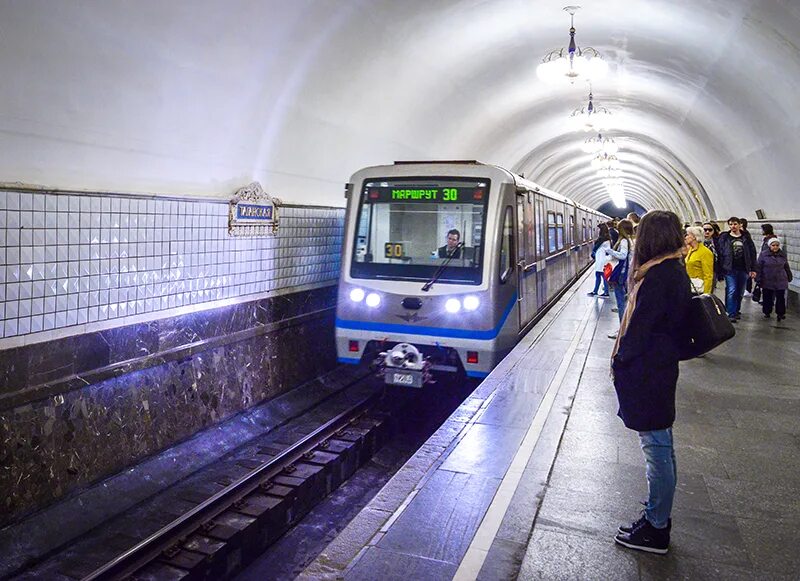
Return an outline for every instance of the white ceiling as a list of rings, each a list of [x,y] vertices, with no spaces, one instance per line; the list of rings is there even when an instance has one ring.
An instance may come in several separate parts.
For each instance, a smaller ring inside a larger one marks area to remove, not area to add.
[[[585,84],[553,88],[538,81],[534,70],[544,53],[567,44],[569,23],[563,0],[217,0],[96,0],[92,1],[0,0],[0,180],[60,188],[227,196],[238,187],[258,179],[268,191],[290,202],[343,205],[342,184],[360,167],[405,159],[475,159],[500,164],[591,206],[608,200],[579,146],[587,135],[567,132],[566,116],[587,100]],[[608,78],[594,85],[595,100],[614,112],[614,135],[622,146],[629,197],[644,206],[673,208],[687,219],[734,214],[751,217],[762,207],[770,218],[800,218],[800,134],[796,112],[800,104],[800,3],[796,0],[585,0],[575,19],[578,45],[598,48],[611,65]]]

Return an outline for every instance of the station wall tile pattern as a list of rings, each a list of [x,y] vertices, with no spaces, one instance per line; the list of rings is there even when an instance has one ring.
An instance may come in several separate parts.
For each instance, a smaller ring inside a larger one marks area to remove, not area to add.
[[[128,317],[227,299],[335,281],[339,275],[344,213],[343,209],[288,206],[281,207],[281,225],[277,236],[265,238],[230,238],[227,232],[228,206],[224,201],[164,199],[129,195],[87,195],[0,191],[0,337],[7,338],[101,321],[118,320],[121,326]]]

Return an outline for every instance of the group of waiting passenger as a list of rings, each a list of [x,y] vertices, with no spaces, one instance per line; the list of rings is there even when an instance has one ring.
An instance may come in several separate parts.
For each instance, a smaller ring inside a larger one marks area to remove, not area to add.
[[[707,222],[701,226],[697,225],[686,227],[687,256],[685,260],[688,273],[699,292],[713,293],[717,281],[725,280],[725,296],[726,310],[731,321],[736,322],[741,318],[741,305],[743,296],[752,296],[754,281],[757,295],[760,290],[763,318],[770,319],[774,307],[779,322],[786,316],[786,294],[793,277],[786,254],[771,224],[761,224],[762,238],[759,251],[747,227],[747,220],[731,216],[727,222],[729,230],[721,233],[715,223]]]
[[[756,246],[747,228],[747,220],[731,216],[727,222],[729,230],[723,233],[715,222],[708,222],[685,226],[684,263],[690,279],[691,289],[695,294],[713,293],[718,281],[725,281],[725,303],[728,316],[733,323],[741,319],[741,305],[743,296],[750,296],[755,281],[757,300],[759,294],[764,319],[770,319],[774,307],[779,322],[786,317],[786,294],[793,275],[789,266],[788,259],[771,224],[763,224],[760,251],[756,252]],[[592,252],[596,281],[591,296],[608,297],[610,287],[615,295],[620,321],[624,313],[630,260],[635,243],[637,225],[640,219],[636,213],[629,213],[626,219],[609,221],[598,226],[599,233]],[[608,263],[614,264],[609,277]],[[609,337],[616,338],[617,334],[612,332]],[[602,283],[604,292],[599,292]]]
[[[658,554],[668,553],[673,522],[671,518],[677,478],[673,432],[676,410],[675,399],[686,329],[693,303],[692,294],[713,292],[716,281],[726,281],[726,312],[731,320],[737,320],[747,280],[754,280],[762,288],[764,317],[769,318],[775,301],[779,320],[785,317],[785,297],[792,274],[779,240],[769,224],[762,225],[763,237],[760,254],[756,255],[755,244],[739,218],[728,219],[729,231],[720,234],[714,223],[683,228],[677,214],[664,211],[650,211],[636,224],[636,215],[630,215],[616,226],[618,238],[614,240],[613,229],[606,224],[600,226],[600,235],[594,251],[596,282],[592,295],[597,295],[612,256],[620,262],[613,269],[628,268],[621,263],[630,263],[629,274],[612,281],[616,297],[627,295],[627,300],[619,302],[620,326],[611,357],[611,370],[619,407],[618,414],[627,428],[637,432],[645,460],[648,497],[640,517],[629,524],[620,525],[613,541],[627,548]],[[598,296],[609,296],[608,287],[604,286],[605,292]]]

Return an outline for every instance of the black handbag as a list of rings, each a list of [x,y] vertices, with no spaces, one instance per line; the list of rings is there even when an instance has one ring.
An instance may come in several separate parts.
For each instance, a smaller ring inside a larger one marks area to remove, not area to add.
[[[756,284],[752,292],[752,300],[757,303],[761,301],[762,295],[762,290],[760,285]]]
[[[687,360],[703,355],[731,338],[735,335],[735,329],[728,317],[724,305],[720,299],[710,294],[703,294],[692,297],[686,324],[687,337],[684,343],[680,359]]]

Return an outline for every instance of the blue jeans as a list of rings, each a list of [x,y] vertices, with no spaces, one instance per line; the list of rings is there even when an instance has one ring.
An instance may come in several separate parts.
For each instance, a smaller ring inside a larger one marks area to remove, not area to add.
[[[674,450],[672,428],[667,429],[639,432],[640,443],[646,462],[646,476],[648,484],[648,499],[645,509],[645,515],[648,521],[656,528],[662,529],[667,527],[671,513],[677,481],[677,467]]]
[[[624,284],[618,283],[614,283],[612,286],[614,293],[615,298],[618,311],[619,319],[621,323],[625,309],[626,301],[626,288]]]
[[[726,289],[726,310],[729,318],[732,318],[741,311],[741,304],[746,282],[749,277],[749,273],[742,271],[734,271],[725,275]]]
[[[608,283],[604,276],[602,272],[595,272],[596,278],[595,284],[593,292],[594,294],[598,294],[599,286],[602,280],[604,287],[603,295],[609,295]]]

